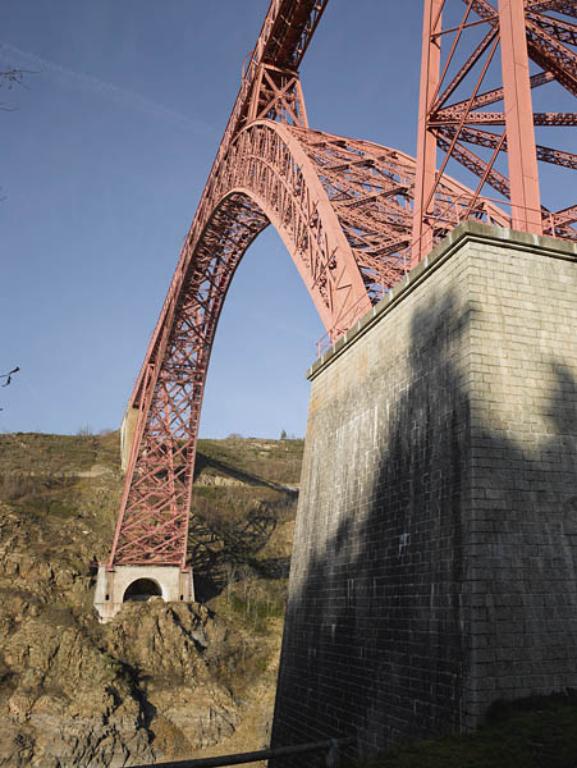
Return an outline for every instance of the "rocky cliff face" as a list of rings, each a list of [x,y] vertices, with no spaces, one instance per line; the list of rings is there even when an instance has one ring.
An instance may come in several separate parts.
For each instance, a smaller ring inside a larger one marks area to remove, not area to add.
[[[166,604],[160,599],[126,604],[120,615],[108,625],[99,625],[92,608],[95,560],[103,556],[109,543],[120,486],[116,452],[116,436],[71,438],[9,434],[0,438],[0,578],[0,766],[112,766],[260,748],[267,742],[274,693],[295,493],[288,485],[297,481],[302,445],[267,441],[227,441],[206,443],[195,496],[192,545],[203,604]]]

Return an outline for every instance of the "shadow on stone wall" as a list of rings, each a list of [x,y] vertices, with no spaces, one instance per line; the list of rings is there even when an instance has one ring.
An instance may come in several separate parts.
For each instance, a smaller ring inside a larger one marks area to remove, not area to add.
[[[387,394],[387,372],[381,372],[381,406],[392,404],[386,421],[382,421],[371,491],[364,506],[334,498],[334,513],[341,516],[337,531],[312,555],[300,588],[293,587],[288,606],[272,741],[274,746],[337,737],[357,736],[363,752],[381,749],[396,741],[416,739],[461,729],[492,700],[514,690],[521,696],[576,684],[577,630],[577,491],[575,481],[577,446],[577,382],[571,368],[552,359],[546,404],[538,416],[547,415],[547,434],[531,431],[530,415],[521,411],[502,432],[485,423],[471,431],[471,398],[464,360],[473,313],[449,293],[415,314],[411,328],[409,374],[405,383],[390,373],[396,392]],[[316,520],[322,501],[311,494],[298,514]],[[324,764],[322,759],[300,759],[298,766]],[[473,677],[488,681],[488,688],[472,686]],[[296,764],[286,760],[274,762],[275,768]],[[363,392],[354,407],[363,408]],[[524,434],[520,445],[515,436],[519,430]],[[309,526],[308,540],[318,536]],[[471,457],[477,469],[471,477]],[[335,412],[348,406],[335,403]]]

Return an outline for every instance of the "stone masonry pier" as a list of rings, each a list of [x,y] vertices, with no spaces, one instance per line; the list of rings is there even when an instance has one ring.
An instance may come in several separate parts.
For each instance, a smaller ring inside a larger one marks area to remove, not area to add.
[[[399,741],[476,728],[494,702],[577,687],[577,245],[472,223],[459,227],[385,299],[311,368],[312,390],[273,733],[273,746],[355,735],[360,753],[370,753]]]

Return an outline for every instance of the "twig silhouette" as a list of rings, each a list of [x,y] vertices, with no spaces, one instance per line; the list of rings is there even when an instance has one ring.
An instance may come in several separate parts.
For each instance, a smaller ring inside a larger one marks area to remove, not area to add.
[[[12,381],[12,376],[20,371],[20,367],[16,366],[15,368],[10,371],[6,374],[0,374],[0,379],[6,379],[6,381],[0,386],[5,387],[10,385]]]

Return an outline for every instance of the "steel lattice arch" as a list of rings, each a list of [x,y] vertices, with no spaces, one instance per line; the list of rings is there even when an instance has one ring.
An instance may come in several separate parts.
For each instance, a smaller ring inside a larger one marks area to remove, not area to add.
[[[297,69],[329,0],[272,0],[185,244],[129,404],[137,419],[108,569],[121,565],[186,565],[193,471],[203,392],[219,316],[236,268],[253,240],[270,223],[279,233],[307,288],[332,342],[348,330],[452,228],[469,218],[507,227],[576,240],[577,206],[554,212],[540,202],[537,160],[577,169],[576,154],[535,144],[533,125],[577,125],[577,113],[528,112],[526,98],[531,89],[555,81],[573,96],[577,96],[577,11],[573,2],[557,0],[465,0],[461,24],[443,31],[441,21],[445,6],[458,0],[424,0],[424,29],[417,159],[395,149],[310,129]],[[499,88],[483,89],[483,79],[500,48],[504,83]],[[471,189],[447,175],[448,158],[466,167],[479,181]],[[466,50],[466,31],[481,26],[487,28],[479,43]],[[496,168],[502,152],[509,158],[509,177]],[[453,73],[450,66],[460,47],[465,49]],[[487,105],[503,104],[501,112],[486,110]],[[528,62],[536,62],[540,71],[531,75]],[[485,158],[470,147],[482,147],[490,156]],[[442,45],[449,46],[443,61]]]

